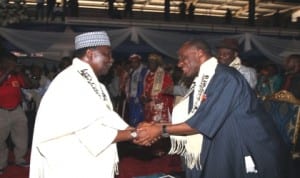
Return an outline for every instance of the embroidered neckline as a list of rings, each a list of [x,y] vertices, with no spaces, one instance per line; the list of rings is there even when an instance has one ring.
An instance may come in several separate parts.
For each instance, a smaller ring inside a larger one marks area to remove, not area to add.
[[[165,74],[164,70],[160,67],[158,67],[156,71],[154,73],[154,77],[153,84],[151,92],[151,95],[154,96],[160,93],[162,88],[163,83],[163,79]]]

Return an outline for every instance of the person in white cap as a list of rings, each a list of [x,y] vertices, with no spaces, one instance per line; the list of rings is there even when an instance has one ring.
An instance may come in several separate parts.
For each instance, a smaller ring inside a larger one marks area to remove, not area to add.
[[[107,91],[104,85],[98,81],[97,76],[106,74],[112,64],[112,57],[109,37],[104,31],[84,33],[75,37],[75,57],[71,65],[64,70],[54,79],[43,97],[37,114],[34,131],[34,135],[31,153],[30,178],[113,178],[117,170],[118,156],[116,142],[131,140],[137,137],[137,133],[123,121],[118,114],[113,111],[112,104]]]

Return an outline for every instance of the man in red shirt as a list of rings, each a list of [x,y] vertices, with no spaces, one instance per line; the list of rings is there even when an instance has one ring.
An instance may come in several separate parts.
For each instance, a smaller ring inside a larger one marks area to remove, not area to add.
[[[28,165],[24,159],[25,154],[27,153],[28,145],[28,130],[27,119],[25,114],[20,105],[22,100],[21,88],[25,88],[25,81],[23,75],[17,70],[18,68],[16,60],[16,56],[6,52],[2,52],[0,56],[0,174],[4,173],[4,169],[7,165],[8,159],[8,148],[6,144],[6,140],[10,134],[12,140],[14,144],[14,148],[15,164],[23,167]]]

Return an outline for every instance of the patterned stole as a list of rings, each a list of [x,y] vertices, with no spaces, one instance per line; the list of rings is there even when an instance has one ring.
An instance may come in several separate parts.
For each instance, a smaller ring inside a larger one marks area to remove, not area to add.
[[[160,93],[162,88],[164,76],[165,72],[163,68],[159,67],[158,67],[155,73],[154,78],[153,85],[151,93],[152,96],[154,96]]]

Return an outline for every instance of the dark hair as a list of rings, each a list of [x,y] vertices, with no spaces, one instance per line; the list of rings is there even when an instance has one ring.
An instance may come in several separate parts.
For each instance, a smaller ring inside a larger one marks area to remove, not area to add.
[[[9,52],[5,51],[4,51],[0,53],[0,61],[4,61],[2,62],[7,61],[12,61],[17,63],[17,56],[16,56],[13,54]]]
[[[267,68],[265,69],[272,70],[271,72],[275,74],[278,74],[279,73],[279,69],[277,65],[273,63],[269,64],[268,64],[264,67]]]
[[[195,48],[203,50],[207,55],[211,55],[211,50],[207,42],[201,39],[193,39],[195,40],[191,40],[184,43],[184,45],[187,45],[195,47]]]
[[[288,56],[288,59],[291,59],[297,61],[297,60],[300,61],[300,54],[292,54]]]
[[[59,65],[60,69],[63,69],[72,64],[72,58],[67,56],[64,57],[60,60]]]

